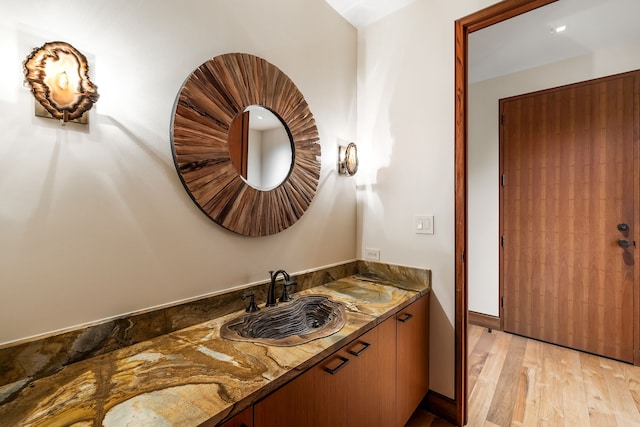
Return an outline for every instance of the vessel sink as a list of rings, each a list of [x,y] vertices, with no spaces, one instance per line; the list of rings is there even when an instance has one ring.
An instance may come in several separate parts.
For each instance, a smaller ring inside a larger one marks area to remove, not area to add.
[[[221,328],[220,334],[223,338],[238,341],[258,342],[275,346],[294,346],[331,335],[339,331],[345,325],[345,313],[343,305],[326,296],[313,294],[294,297],[291,302],[282,303],[278,306],[266,308],[260,311],[246,314],[225,323]]]

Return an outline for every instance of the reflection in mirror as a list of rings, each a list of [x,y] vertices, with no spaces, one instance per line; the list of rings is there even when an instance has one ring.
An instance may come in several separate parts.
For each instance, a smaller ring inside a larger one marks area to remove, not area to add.
[[[269,110],[259,105],[250,105],[232,121],[229,131],[229,154],[233,165],[244,180],[255,189],[265,191],[275,188],[285,181],[291,170],[293,159],[293,148],[289,133],[279,117]]]

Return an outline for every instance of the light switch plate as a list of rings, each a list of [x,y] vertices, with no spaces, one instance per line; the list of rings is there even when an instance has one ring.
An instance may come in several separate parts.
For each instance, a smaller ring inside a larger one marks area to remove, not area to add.
[[[414,215],[414,230],[416,234],[434,234],[434,215]]]

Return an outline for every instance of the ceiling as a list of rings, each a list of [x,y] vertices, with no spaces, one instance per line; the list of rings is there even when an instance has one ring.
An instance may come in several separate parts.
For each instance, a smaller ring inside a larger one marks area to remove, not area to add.
[[[324,0],[329,4],[341,15],[355,27],[361,28],[374,22],[390,14],[415,1],[416,0]]]
[[[554,3],[470,34],[469,39],[469,82],[475,82],[578,56],[586,55],[592,52],[634,42],[640,42],[640,25],[637,20],[640,15],[640,0],[561,0]],[[562,25],[567,25],[564,32],[556,33],[552,30]]]
[[[472,83],[573,57],[585,55],[591,52],[626,43],[640,42],[640,25],[637,20],[640,15],[640,0],[561,0],[549,5],[470,34],[469,39],[469,79]],[[362,28],[408,5],[417,0],[325,0],[341,15],[357,28]],[[559,25],[566,25],[567,29],[560,34],[551,31]]]

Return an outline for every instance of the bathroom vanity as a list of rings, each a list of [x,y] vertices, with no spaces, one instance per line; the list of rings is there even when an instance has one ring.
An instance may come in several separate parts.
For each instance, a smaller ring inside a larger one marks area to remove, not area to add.
[[[3,425],[99,425],[252,426],[403,426],[428,391],[429,315],[430,276],[427,272],[420,281],[410,274],[404,274],[391,279],[355,274],[295,293],[292,302],[307,295],[323,295],[344,308],[344,326],[335,333],[297,345],[240,341],[221,337],[220,331],[225,324],[245,314],[243,310],[222,316],[105,354],[67,365],[53,374],[27,382],[13,398],[0,404],[0,419]]]

